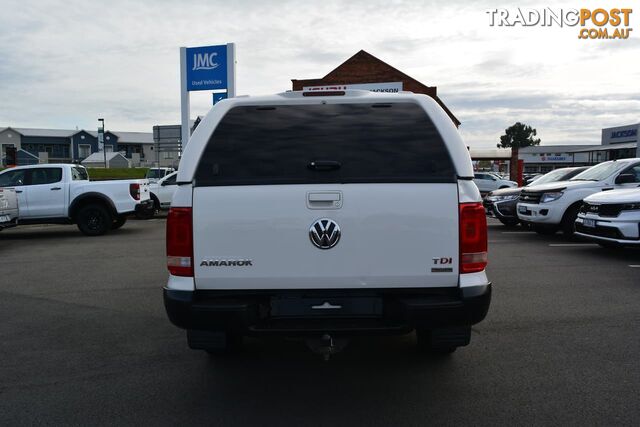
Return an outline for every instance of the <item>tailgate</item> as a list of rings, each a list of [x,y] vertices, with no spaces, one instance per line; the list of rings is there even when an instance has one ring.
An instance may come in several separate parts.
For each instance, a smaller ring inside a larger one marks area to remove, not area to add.
[[[332,184],[195,187],[193,201],[195,281],[197,289],[302,289],[325,288],[402,288],[455,287],[458,282],[458,197],[456,184],[446,183],[405,184]],[[322,250],[313,243],[310,231],[315,222],[323,219],[331,220],[339,227],[340,237],[336,243],[330,239],[336,237],[331,222],[322,222],[316,229],[316,243],[330,247]],[[327,240],[317,239],[323,227],[328,228]]]
[[[140,184],[140,201],[144,201],[150,199],[150,190],[149,181],[145,179],[146,180],[142,180],[134,181]]]

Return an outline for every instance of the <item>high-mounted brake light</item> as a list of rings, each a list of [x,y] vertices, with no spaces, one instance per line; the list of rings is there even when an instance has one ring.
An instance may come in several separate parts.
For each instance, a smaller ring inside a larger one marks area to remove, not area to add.
[[[345,91],[321,91],[317,92],[303,92],[303,96],[309,97],[310,96],[341,96],[345,95]]]
[[[177,207],[170,208],[167,219],[166,232],[167,266],[170,274],[177,276],[194,277],[193,262],[193,239],[192,208]]]
[[[347,87],[343,85],[331,85],[327,86],[323,86],[307,87],[303,89],[302,96],[344,96]]]
[[[140,200],[140,184],[136,183],[130,183],[130,193],[131,197],[135,200]]]
[[[460,234],[459,238],[460,242],[460,273],[470,273],[483,271],[487,264],[487,226],[485,210],[481,202],[474,203],[460,203],[459,208]]]

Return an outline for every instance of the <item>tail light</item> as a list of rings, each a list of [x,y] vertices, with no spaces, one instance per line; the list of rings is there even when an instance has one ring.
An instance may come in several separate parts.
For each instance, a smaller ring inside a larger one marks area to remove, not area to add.
[[[174,207],[176,208],[170,208],[167,219],[166,232],[167,258],[167,266],[170,274],[177,276],[182,276],[193,277],[194,273],[193,266],[193,237],[192,214],[192,208]]]
[[[460,273],[468,273],[479,272],[485,269],[487,262],[487,225],[485,211],[481,202],[475,203],[463,203],[459,205],[460,235]]]
[[[132,198],[136,200],[140,200],[140,184],[136,183],[130,183],[130,194]]]

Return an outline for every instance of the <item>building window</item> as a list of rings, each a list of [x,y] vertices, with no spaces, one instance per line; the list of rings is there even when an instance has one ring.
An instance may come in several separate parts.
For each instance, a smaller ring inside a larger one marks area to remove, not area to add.
[[[81,135],[80,138],[84,140],[85,139],[85,135]]]
[[[113,146],[111,145],[104,145],[106,153],[107,151],[108,153],[113,152]]]
[[[164,157],[162,158],[167,159],[173,159],[173,152],[164,152]]]
[[[88,158],[91,153],[91,145],[87,144],[81,144],[78,146],[79,158],[81,159]]]

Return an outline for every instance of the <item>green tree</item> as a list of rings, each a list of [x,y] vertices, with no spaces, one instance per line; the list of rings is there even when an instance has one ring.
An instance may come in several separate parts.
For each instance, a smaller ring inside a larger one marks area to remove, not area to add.
[[[499,148],[511,148],[510,173],[510,179],[514,181],[517,179],[517,169],[519,150],[521,148],[538,145],[540,144],[540,138],[534,138],[537,134],[536,129],[522,123],[517,122],[505,130],[505,134],[500,137],[500,143],[496,145]]]

